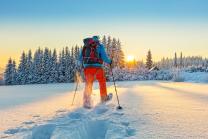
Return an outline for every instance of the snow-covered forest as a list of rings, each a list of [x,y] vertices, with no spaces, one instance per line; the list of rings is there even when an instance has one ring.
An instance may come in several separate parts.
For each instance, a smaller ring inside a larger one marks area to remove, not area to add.
[[[64,48],[58,53],[56,49],[52,50],[46,47],[45,49],[39,48],[33,53],[30,49],[27,53],[23,52],[21,56],[20,61],[18,66],[16,65],[16,61],[10,58],[6,67],[4,80],[6,85],[14,85],[35,84],[58,83],[63,83],[74,82],[76,73],[80,72],[81,68],[80,64],[78,60],[82,46],[75,46],[70,49],[67,47]],[[106,46],[106,50],[108,54],[113,60],[113,67],[117,67],[122,68],[124,67],[124,54],[122,50],[120,41],[114,38],[104,36],[102,39],[102,43]],[[108,76],[110,70],[108,65],[104,65]]]
[[[153,57],[151,52],[150,49],[147,53],[146,59],[145,63],[144,61],[135,61],[137,60],[125,64],[125,68],[114,68],[114,71],[115,79],[120,81],[131,80],[167,80],[180,81],[184,81],[186,77],[187,78],[190,78],[190,76],[197,76],[194,78],[199,78],[197,79],[192,79],[195,80],[201,80],[198,76],[189,74],[189,73],[198,72],[200,76],[205,75],[202,73],[207,73],[208,71],[208,59],[200,56],[183,56],[182,52],[178,58],[177,54],[173,55],[173,58],[163,58],[159,61],[158,62],[154,62],[152,57]],[[204,83],[205,80],[208,81],[208,77],[206,77],[207,79],[202,79]]]
[[[160,61],[154,64],[156,65],[161,69],[167,69],[178,68],[188,70],[194,72],[199,71],[203,72],[201,71],[207,72],[208,70],[208,59],[206,58],[204,58],[200,56],[186,56],[188,57],[183,56],[183,54],[181,51],[180,56],[177,56],[177,53],[175,53],[174,58],[162,58],[161,61]]]
[[[77,76],[80,75],[84,78],[81,72],[81,67],[78,58],[82,49],[82,46],[76,46],[74,47],[65,47],[58,53],[56,49],[52,50],[48,48],[39,48],[33,53],[30,49],[27,53],[23,52],[20,59],[18,67],[15,60],[9,59],[6,68],[4,75],[4,80],[6,85],[40,84],[53,83],[63,83],[74,82]],[[122,45],[119,39],[112,38],[111,36],[104,36],[101,41],[106,47],[107,54],[113,61],[112,65],[114,74],[116,80],[120,81],[129,80],[171,80],[178,76],[180,72],[208,72],[208,59],[204,58],[200,56],[183,56],[182,52],[178,56],[176,52],[172,58],[162,58],[159,62],[154,62],[151,50],[148,50],[146,57],[146,61],[135,60],[126,62],[124,53],[122,49]],[[107,80],[112,80],[111,71],[109,65],[105,64],[104,65]]]

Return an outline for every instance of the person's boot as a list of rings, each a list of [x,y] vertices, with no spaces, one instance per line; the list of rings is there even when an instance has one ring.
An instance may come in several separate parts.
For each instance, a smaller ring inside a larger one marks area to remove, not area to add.
[[[114,94],[110,93],[106,96],[101,96],[101,102],[104,103],[111,100],[113,96],[113,95]]]
[[[83,103],[83,107],[88,109],[92,108],[92,103],[91,96],[84,96]]]

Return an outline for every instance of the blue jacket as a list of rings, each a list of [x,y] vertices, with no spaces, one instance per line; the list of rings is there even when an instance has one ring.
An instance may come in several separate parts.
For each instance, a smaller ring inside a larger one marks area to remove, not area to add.
[[[105,51],[104,45],[103,44],[99,44],[97,48],[97,52],[101,55],[101,59],[106,63],[110,64],[111,63],[111,59],[109,59]],[[82,63],[84,67],[84,68],[89,67],[102,67],[103,65],[104,64],[83,64],[83,60],[82,55],[82,50],[79,57],[79,61],[81,62],[81,65]]]

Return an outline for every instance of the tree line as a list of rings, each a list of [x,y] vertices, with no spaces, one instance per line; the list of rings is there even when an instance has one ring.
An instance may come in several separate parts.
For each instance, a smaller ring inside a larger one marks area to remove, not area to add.
[[[208,59],[200,56],[184,56],[182,52],[178,53],[180,54],[178,56],[175,52],[172,58],[165,58],[163,57],[160,61],[156,62],[154,62],[152,58],[152,54],[151,50],[148,50],[146,57],[146,63],[145,63],[142,61],[137,61],[137,65],[136,63],[135,68],[142,68],[151,69],[153,67],[157,67],[157,69],[162,69],[160,70],[167,69],[172,69],[176,68],[181,69],[186,69],[192,67],[198,67],[203,69],[207,69],[208,67]]]
[[[4,74],[4,80],[6,85],[14,85],[35,84],[58,83],[67,83],[75,81],[75,76],[77,71],[80,71],[81,66],[78,59],[83,46],[79,46],[75,45],[77,46],[71,48],[67,47],[64,48],[58,53],[56,49],[52,50],[46,47],[45,49],[39,48],[33,54],[31,50],[22,53],[20,59],[18,67],[15,60],[9,59]],[[113,67],[117,67],[121,68],[124,67],[124,54],[121,47],[121,43],[119,39],[112,38],[111,36],[103,36],[101,42],[106,46],[106,50],[108,55],[113,61]],[[106,68],[107,77],[109,77],[110,69],[108,65],[104,65],[105,70]]]
[[[162,58],[159,62],[155,63],[160,69],[166,69],[177,68],[184,69],[192,67],[200,67],[207,68],[208,66],[208,59],[206,58],[201,57],[203,56],[184,56],[182,52],[180,52],[179,56],[175,53],[173,58]]]

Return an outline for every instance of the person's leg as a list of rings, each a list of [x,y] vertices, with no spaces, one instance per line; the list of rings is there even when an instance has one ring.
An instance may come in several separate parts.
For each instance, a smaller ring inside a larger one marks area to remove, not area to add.
[[[107,92],[106,83],[105,73],[103,69],[101,68],[97,68],[97,70],[96,79],[97,79],[99,83],[100,91],[101,101],[105,101],[107,96]]]
[[[86,79],[85,84],[85,88],[83,96],[83,105],[87,107],[90,107],[91,105],[91,99],[92,87],[94,78],[93,71],[91,68],[86,68],[84,71],[85,77],[85,81]]]

